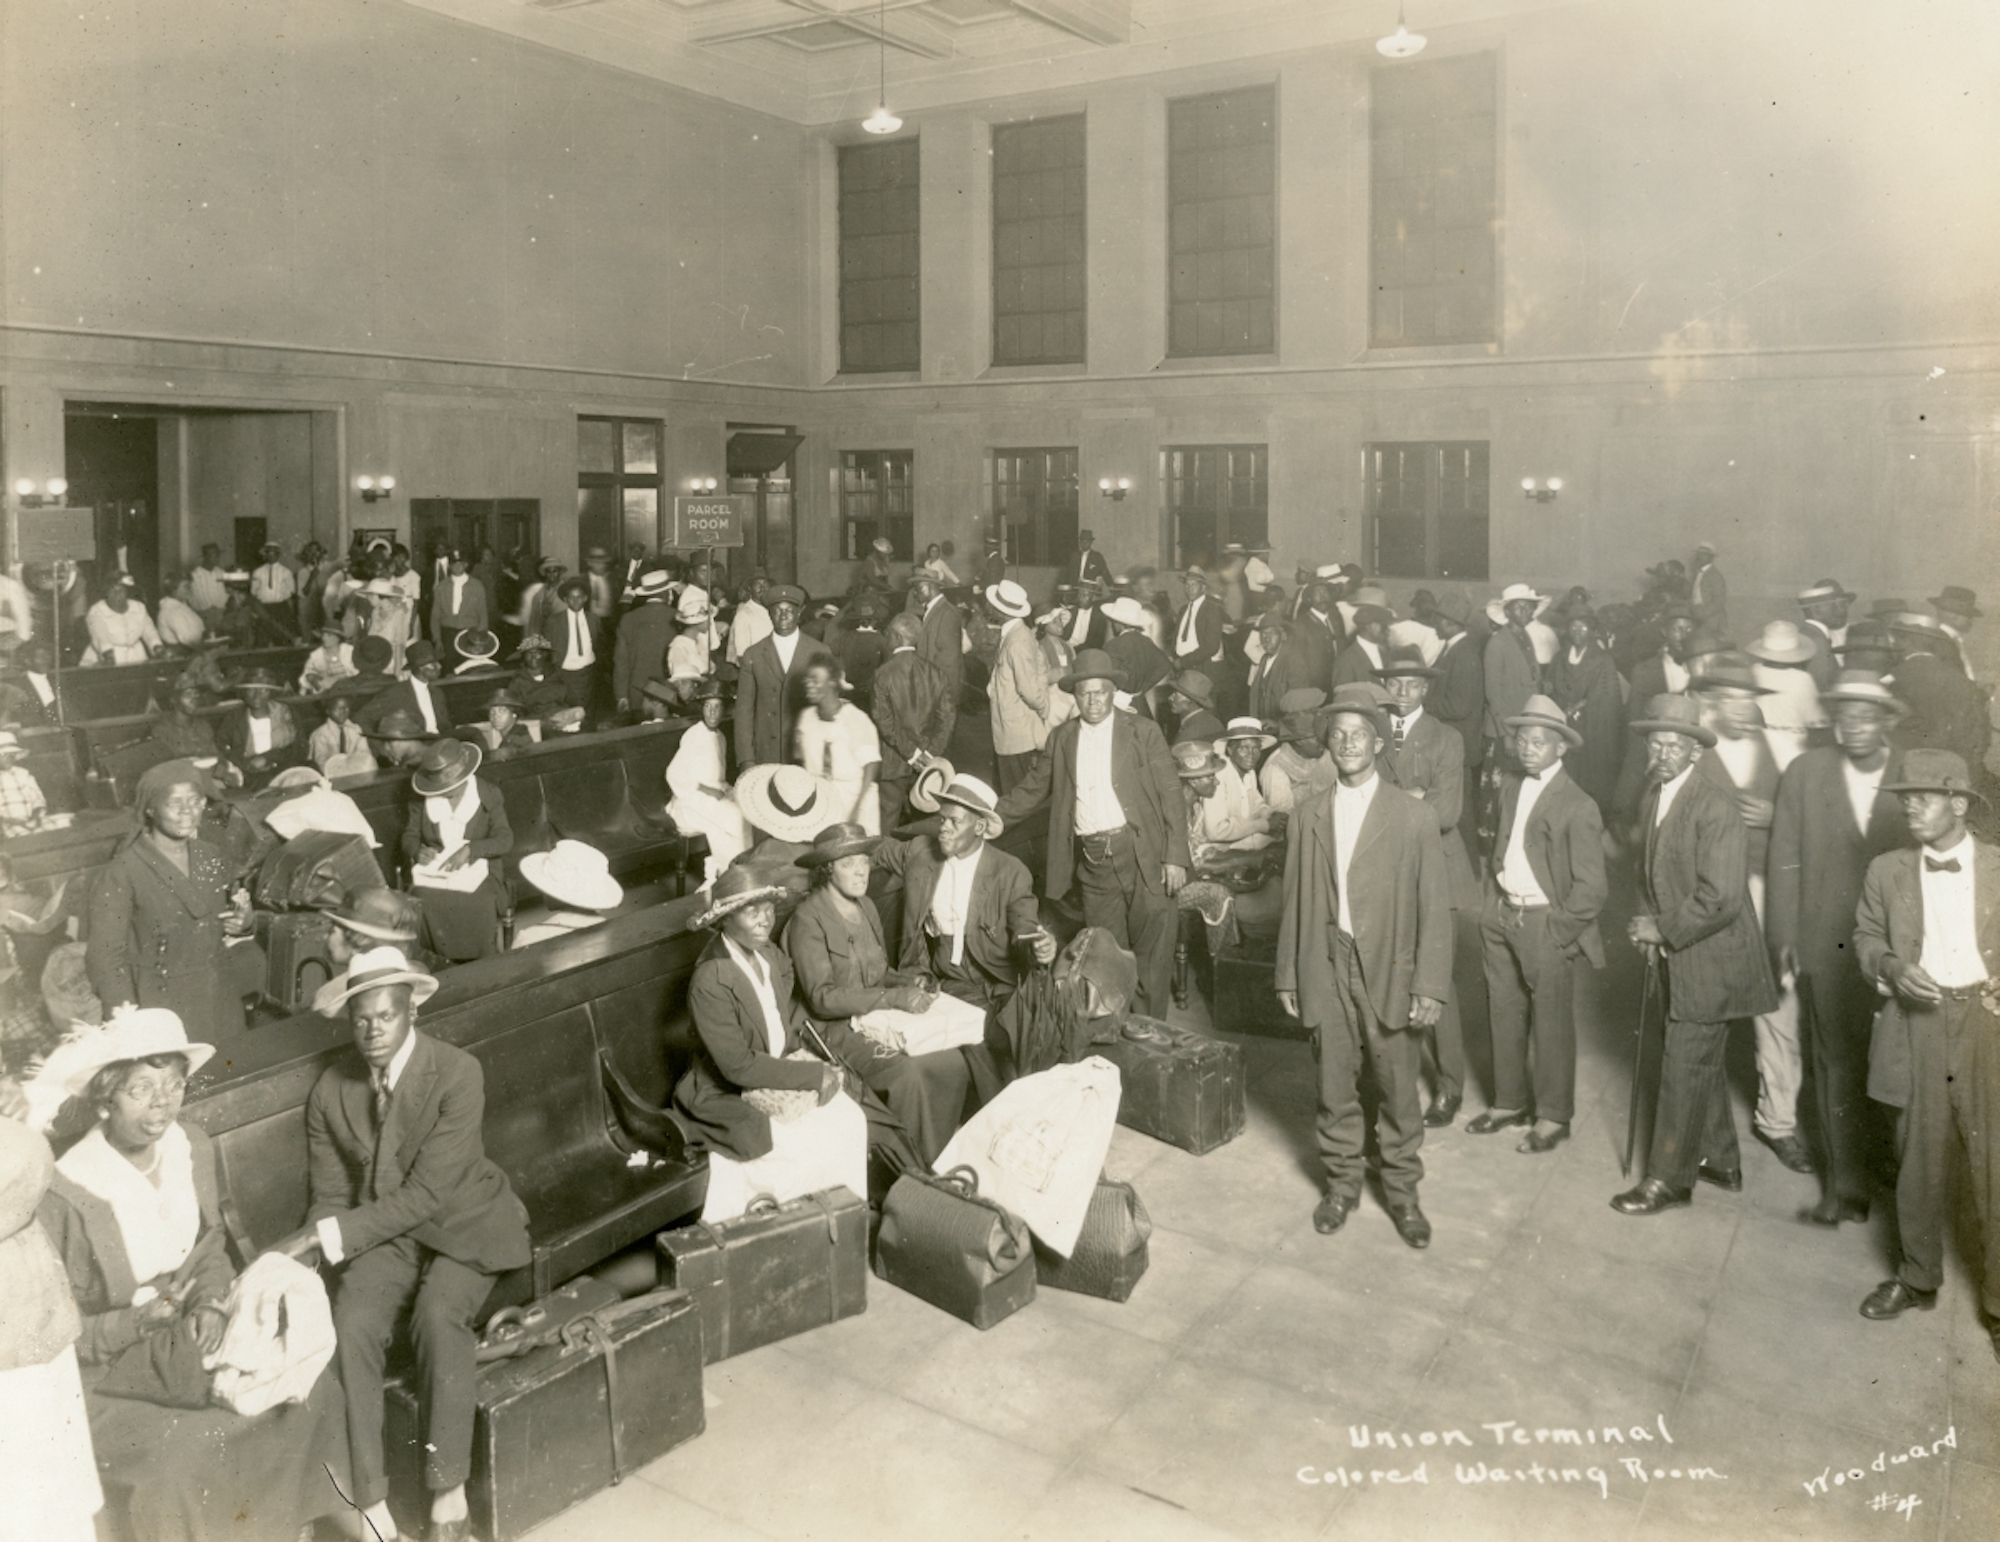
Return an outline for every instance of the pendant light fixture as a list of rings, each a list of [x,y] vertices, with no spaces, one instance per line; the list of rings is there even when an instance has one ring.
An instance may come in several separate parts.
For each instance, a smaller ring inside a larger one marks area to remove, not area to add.
[[[863,122],[862,126],[866,132],[878,135],[892,134],[903,126],[903,120],[890,112],[886,105],[886,0],[878,0],[878,106]]]
[[[1410,34],[1405,23],[1403,7],[1399,4],[1398,25],[1394,34],[1378,39],[1376,46],[1380,54],[1391,59],[1405,59],[1413,57],[1424,49],[1428,40],[1423,34]]]

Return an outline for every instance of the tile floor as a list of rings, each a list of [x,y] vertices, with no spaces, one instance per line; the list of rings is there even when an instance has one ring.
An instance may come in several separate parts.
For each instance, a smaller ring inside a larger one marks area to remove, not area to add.
[[[1312,1067],[1303,1045],[1246,1038],[1250,1124],[1240,1139],[1200,1159],[1120,1128],[1107,1170],[1135,1183],[1155,1222],[1150,1271],[1124,1306],[1045,1290],[1030,1308],[983,1334],[876,1280],[865,1316],[709,1368],[706,1434],[535,1532],[534,1542],[634,1537],[939,1542],[1422,1538],[1983,1539],[2000,1535],[2000,1376],[1957,1258],[1938,1311],[1875,1325],[1857,1316],[1858,1301],[1884,1274],[1891,1244],[1881,1220],[1827,1234],[1795,1219],[1816,1190],[1747,1138],[1748,1039],[1732,1047],[1748,1186],[1739,1197],[1704,1188],[1692,1209],[1640,1221],[1611,1212],[1625,1112],[1630,1030],[1606,1006],[1631,988],[1615,969],[1585,985],[1579,1111],[1571,1143],[1540,1159],[1453,1128],[1426,1141],[1423,1200],[1437,1233],[1428,1252],[1407,1250],[1371,1198],[1332,1239],[1313,1232]],[[1536,1444],[1538,1431],[1574,1431],[1596,1445]]]

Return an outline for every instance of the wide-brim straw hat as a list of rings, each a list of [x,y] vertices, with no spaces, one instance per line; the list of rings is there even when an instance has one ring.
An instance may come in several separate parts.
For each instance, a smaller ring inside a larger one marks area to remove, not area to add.
[[[1570,724],[1562,708],[1547,695],[1535,694],[1525,702],[1521,713],[1504,719],[1504,726],[1509,728],[1542,727],[1552,729],[1559,733],[1571,748],[1581,747],[1584,736]]]
[[[1798,593],[1797,601],[1801,606],[1818,603],[1841,601],[1852,602],[1859,597],[1856,593],[1847,589],[1837,580],[1823,577]]]
[[[956,772],[951,763],[941,757],[934,757],[919,769],[913,781],[907,802],[919,813],[929,815],[937,813],[939,808],[939,797],[955,778]]]
[[[1900,717],[1907,714],[1907,705],[1895,696],[1879,676],[1871,670],[1841,670],[1831,686],[1819,694],[1822,703],[1848,701],[1875,704]]]
[[[453,644],[454,650],[460,657],[468,659],[489,660],[498,655],[500,643],[497,635],[490,631],[477,628],[467,628],[457,633]]]
[[[1658,732],[1675,732],[1693,739],[1705,747],[1713,747],[1717,742],[1717,734],[1699,720],[1699,704],[1690,697],[1663,693],[1650,699],[1645,710],[1646,715],[1628,722],[1628,729],[1643,734]]]
[[[744,771],[735,784],[736,802],[745,819],[757,829],[780,840],[807,844],[829,825],[839,822],[825,784],[801,767],[767,762]]]
[[[1141,602],[1129,596],[1122,596],[1099,607],[1101,614],[1108,620],[1120,625],[1143,628],[1147,625],[1148,613]]]
[[[73,1024],[70,1035],[49,1053],[37,1073],[23,1089],[31,1109],[30,1123],[44,1130],[67,1100],[83,1096],[96,1073],[108,1066],[163,1054],[186,1055],[190,1077],[216,1053],[213,1045],[189,1040],[180,1016],[169,1009],[135,1007],[113,1013],[103,1025]]]
[[[1254,717],[1239,717],[1228,720],[1224,734],[1216,743],[1225,744],[1232,742],[1255,741],[1261,749],[1270,749],[1278,743],[1276,736],[1271,733],[1262,720]]]
[[[998,795],[989,785],[977,778],[957,773],[943,789],[934,794],[938,803],[951,803],[983,817],[985,839],[995,839],[1004,832],[1004,822],[997,811]]]
[[[1068,671],[1057,683],[1062,690],[1073,693],[1078,684],[1093,679],[1107,680],[1116,688],[1122,688],[1126,682],[1125,673],[1108,654],[1102,650],[1085,648],[1077,654]]]
[[[670,590],[672,581],[669,575],[662,569],[652,569],[640,575],[633,592],[641,598],[651,598],[665,596]]]
[[[985,587],[981,592],[988,604],[1001,614],[1016,619],[1026,619],[1032,609],[1032,604],[1021,585],[1012,580],[1003,579]]]
[[[864,827],[855,823],[841,823],[822,830],[814,839],[811,849],[793,859],[796,866],[812,869],[820,868],[847,857],[873,853],[886,843],[886,837],[868,834]]]
[[[435,977],[411,965],[398,947],[385,945],[355,954],[349,962],[347,970],[327,981],[314,996],[314,1008],[321,1016],[336,1017],[351,998],[371,990],[394,985],[405,985],[410,988],[412,1003],[420,1005],[436,993],[439,983]]]
[[[1783,665],[1803,664],[1809,661],[1820,651],[1814,641],[1793,622],[1780,619],[1767,623],[1758,637],[1744,645],[1744,652],[1767,663]]]
[[[521,875],[539,891],[559,903],[589,910],[608,910],[623,902],[624,887],[611,875],[607,855],[587,843],[562,838],[549,851],[530,853],[519,860]]]
[[[478,771],[483,759],[483,752],[477,743],[451,738],[440,738],[429,744],[412,776],[412,789],[423,797],[441,796],[463,785]]]
[[[792,893],[785,885],[767,882],[767,876],[752,865],[727,868],[714,882],[709,906],[689,919],[687,929],[691,931],[713,928],[730,914],[747,906],[766,901],[775,901]]]
[[[1883,782],[1881,791],[1893,794],[1912,792],[1936,792],[1986,801],[1985,796],[1974,787],[1964,758],[1953,751],[1916,747],[1906,752],[1899,767],[1897,782]]]

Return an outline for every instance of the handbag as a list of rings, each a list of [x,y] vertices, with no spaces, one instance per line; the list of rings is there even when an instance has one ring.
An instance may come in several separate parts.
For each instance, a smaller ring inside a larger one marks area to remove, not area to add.
[[[876,1253],[876,1272],[884,1279],[984,1330],[1033,1300],[1035,1288],[1032,1241],[1026,1223],[980,1193],[977,1173],[963,1166],[940,1176],[909,1172],[898,1178],[884,1200]]]
[[[1145,1207],[1130,1183],[1104,1178],[1098,1182],[1074,1248],[1066,1260],[1038,1241],[1035,1248],[1039,1284],[1123,1303],[1149,1267],[1149,1240],[1153,1227]]]

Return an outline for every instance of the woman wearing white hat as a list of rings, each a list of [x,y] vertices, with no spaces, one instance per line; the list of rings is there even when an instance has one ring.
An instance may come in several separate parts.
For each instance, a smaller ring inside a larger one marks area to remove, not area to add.
[[[213,1046],[189,1042],[179,1016],[161,1007],[131,1010],[57,1048],[27,1090],[33,1117],[51,1123],[67,1104],[91,1118],[91,1129],[63,1155],[40,1211],[83,1324],[77,1348],[97,1466],[134,1542],[176,1542],[210,1535],[214,1517],[228,1516],[227,1534],[259,1542],[293,1542],[303,1524],[340,1509],[348,1465],[340,1382],[322,1368],[305,1399],[249,1418],[214,1403],[210,1360],[223,1345],[234,1275],[222,1221],[222,1188],[214,1148],[199,1128],[178,1121],[187,1080],[213,1056]]]
[[[521,875],[552,903],[548,913],[517,932],[512,945],[516,950],[602,924],[605,912],[621,904],[625,891],[612,875],[605,854],[584,842],[560,839],[550,851],[525,855],[519,864]]]

